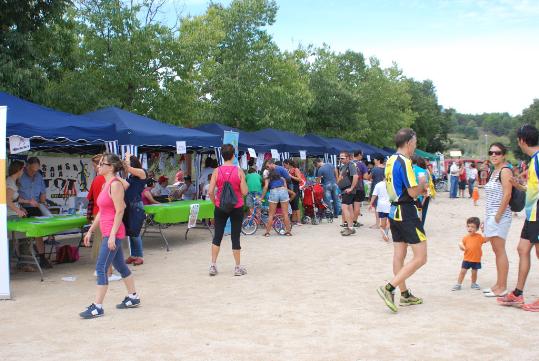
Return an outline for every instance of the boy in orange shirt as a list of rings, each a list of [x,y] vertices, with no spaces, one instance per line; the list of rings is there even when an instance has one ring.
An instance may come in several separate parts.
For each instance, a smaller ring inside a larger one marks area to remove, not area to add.
[[[482,234],[478,233],[480,226],[480,220],[476,217],[469,217],[466,222],[468,234],[463,238],[459,244],[459,248],[464,252],[464,260],[463,260],[460,273],[458,277],[458,282],[452,289],[452,291],[462,290],[462,283],[468,269],[472,269],[472,277],[471,289],[480,290],[480,287],[477,283],[477,278],[478,270],[481,269],[482,246],[486,241],[485,237]]]

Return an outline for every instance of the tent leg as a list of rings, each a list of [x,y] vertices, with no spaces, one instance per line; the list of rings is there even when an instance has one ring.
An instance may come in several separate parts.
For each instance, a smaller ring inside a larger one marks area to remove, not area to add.
[[[169,248],[169,244],[168,241],[163,232],[163,229],[161,224],[159,224],[159,231],[165,244],[167,252],[170,250]]]

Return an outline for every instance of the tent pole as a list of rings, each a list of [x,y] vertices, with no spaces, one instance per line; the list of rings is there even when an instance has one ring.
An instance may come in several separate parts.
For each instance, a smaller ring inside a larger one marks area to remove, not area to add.
[[[9,259],[9,247],[7,233],[7,219],[6,196],[6,143],[4,140],[0,145],[0,220],[3,220],[0,223],[0,299],[11,299],[10,286]],[[7,106],[0,106],[0,139],[6,139],[7,117]]]

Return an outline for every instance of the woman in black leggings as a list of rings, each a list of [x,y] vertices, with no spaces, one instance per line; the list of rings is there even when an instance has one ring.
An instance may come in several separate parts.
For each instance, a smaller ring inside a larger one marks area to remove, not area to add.
[[[215,207],[214,215],[215,223],[215,231],[212,246],[212,259],[209,270],[209,275],[214,276],[218,274],[216,263],[227,220],[230,218],[231,222],[231,230],[232,248],[236,266],[235,265],[234,276],[241,276],[247,273],[245,267],[241,266],[240,261],[240,255],[241,247],[240,243],[241,227],[243,216],[243,197],[248,194],[248,189],[245,178],[245,174],[238,166],[234,165],[235,151],[234,147],[230,144],[224,144],[221,148],[221,154],[225,163],[213,171],[208,192],[209,196]],[[221,193],[226,182],[231,185],[237,201],[232,210],[228,210],[221,206]],[[214,192],[217,186],[217,193]]]

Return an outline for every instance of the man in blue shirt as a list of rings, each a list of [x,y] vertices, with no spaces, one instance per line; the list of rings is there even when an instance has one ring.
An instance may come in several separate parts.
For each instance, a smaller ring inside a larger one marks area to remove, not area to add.
[[[46,203],[46,189],[43,177],[40,171],[41,166],[40,161],[37,157],[30,157],[28,159],[26,167],[22,175],[19,180],[19,193],[22,199],[28,200],[28,203],[21,205],[26,209],[29,216],[38,216],[42,215],[39,206]],[[43,239],[42,237],[36,237],[35,240],[40,262],[40,266],[46,268],[52,268],[52,266],[48,260],[44,255],[45,249]]]
[[[338,194],[337,178],[338,176],[337,169],[333,165],[324,163],[318,158],[314,160],[315,172],[315,177],[317,177],[321,183],[323,187],[324,191],[324,201],[328,206],[333,208],[335,219],[340,213],[340,200]]]

